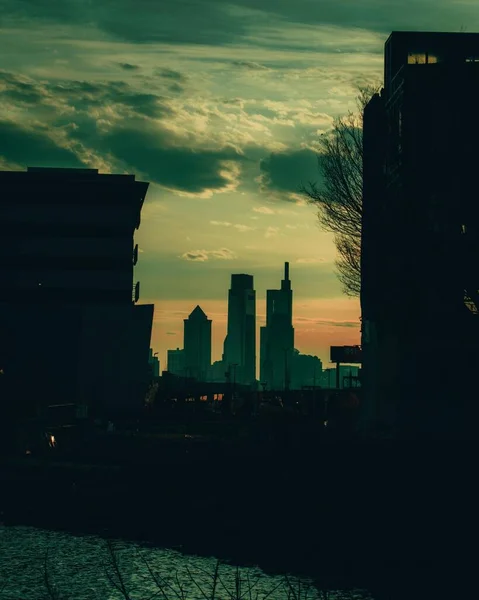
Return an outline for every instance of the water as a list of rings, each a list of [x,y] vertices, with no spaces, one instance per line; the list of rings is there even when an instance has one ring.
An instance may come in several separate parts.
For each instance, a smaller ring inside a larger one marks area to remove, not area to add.
[[[217,559],[186,555],[174,550],[143,546],[130,542],[116,540],[110,543],[97,536],[77,536],[66,533],[22,526],[8,527],[0,526],[0,600],[40,600],[48,598],[59,600],[114,600],[119,599],[148,600],[156,598],[184,600],[206,600],[210,598]],[[258,568],[238,567],[223,563],[219,567],[215,599],[220,600],[264,600],[268,598],[272,600],[339,599],[371,600],[371,596],[361,591],[344,593],[318,590],[310,580],[291,577],[288,584],[284,577],[267,575]]]

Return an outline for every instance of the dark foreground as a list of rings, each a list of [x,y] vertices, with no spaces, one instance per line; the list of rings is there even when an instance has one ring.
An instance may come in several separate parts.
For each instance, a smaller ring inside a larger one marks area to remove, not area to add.
[[[118,536],[170,547],[182,546],[182,551],[215,556],[243,564],[257,564],[267,572],[286,572],[316,577],[327,590],[351,587],[369,589],[376,598],[426,598],[447,597],[451,590],[472,592],[470,577],[475,572],[473,548],[477,534],[476,447],[370,445],[333,441],[315,445],[307,442],[259,449],[252,446],[198,443],[187,437],[181,444],[163,443],[162,450],[130,452],[129,458],[119,451],[115,461],[113,443],[108,461],[62,461],[60,455],[42,460],[30,457],[4,462],[1,471],[1,505],[4,521]]]

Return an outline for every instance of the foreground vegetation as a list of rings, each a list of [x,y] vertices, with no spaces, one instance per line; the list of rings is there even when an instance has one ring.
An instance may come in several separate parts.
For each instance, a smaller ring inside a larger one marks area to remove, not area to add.
[[[166,600],[268,600],[309,600],[356,599],[368,597],[360,592],[335,592],[319,589],[317,585],[300,578],[286,575],[269,583],[267,576],[237,567],[234,571],[230,568],[226,571],[227,565],[218,560],[211,572],[197,567],[192,571],[188,565],[188,558],[185,557],[185,568],[164,574],[160,574],[147,558],[147,551],[138,549],[132,554],[125,555],[114,541],[109,540],[105,542],[104,562],[98,565],[98,573],[97,582],[101,579],[108,584],[108,596],[101,592],[101,600],[152,600],[156,598]],[[65,582],[56,582],[56,562],[46,550],[41,567],[43,590],[28,590],[28,597],[35,593],[35,597],[51,600],[77,600],[79,592],[65,592]],[[80,597],[99,597],[95,589],[95,582],[87,581]],[[0,587],[0,598],[13,598],[11,586],[5,581]],[[15,592],[24,595],[26,590]]]

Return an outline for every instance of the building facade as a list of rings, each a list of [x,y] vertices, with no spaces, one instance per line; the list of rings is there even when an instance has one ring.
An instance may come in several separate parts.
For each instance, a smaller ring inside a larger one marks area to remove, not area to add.
[[[479,257],[479,208],[475,170],[479,124],[472,116],[479,100],[479,35],[464,33],[423,33],[393,32],[385,44],[384,89],[369,102],[364,111],[364,175],[362,243],[362,322],[364,427],[378,427],[394,437],[441,436],[465,436],[475,410],[473,385],[468,374],[479,367],[478,333],[479,281],[476,264]],[[447,354],[459,360],[465,375],[457,387],[457,369],[446,369],[432,378],[438,355],[442,361]]]
[[[184,322],[184,346],[185,368],[185,376],[194,378],[202,382],[207,381],[211,365],[211,330],[212,322],[198,305]]]
[[[183,349],[176,348],[176,350],[172,349],[167,351],[167,371],[175,375],[183,377],[185,376],[185,354]]]
[[[0,354],[12,393],[33,410],[46,402],[52,404],[67,401],[88,406],[92,413],[115,410],[126,411],[141,408],[148,381],[148,360],[154,305],[137,305],[140,284],[134,284],[133,276],[139,248],[134,245],[134,231],[139,227],[141,210],[149,184],[136,181],[134,175],[104,175],[93,169],[67,169],[29,168],[26,172],[0,172]],[[33,359],[31,379],[24,380],[25,347]]]
[[[149,359],[150,371],[151,377],[156,378],[160,376],[160,362],[157,356],[155,355],[158,353],[153,353],[153,349],[151,348],[150,347],[149,355]]]
[[[294,344],[294,330],[292,322],[293,293],[289,276],[289,263],[286,262],[284,268],[284,278],[281,282],[281,288],[277,290],[267,290],[266,315],[266,325],[260,329],[260,378],[266,389],[277,390],[288,390],[291,385]]]
[[[231,279],[231,286],[228,296],[228,312],[227,335],[224,345],[224,352],[223,359],[226,370],[238,384],[251,385],[256,384],[256,297],[254,287],[253,276],[245,274],[232,274]]]
[[[290,388],[294,390],[299,390],[305,387],[320,387],[322,384],[322,361],[316,356],[302,354],[295,348],[292,354],[291,373],[291,384]]]

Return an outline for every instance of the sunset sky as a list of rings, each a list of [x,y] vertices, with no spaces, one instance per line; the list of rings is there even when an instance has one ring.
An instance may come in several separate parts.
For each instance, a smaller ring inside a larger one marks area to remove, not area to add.
[[[28,166],[90,166],[104,172],[130,172],[151,183],[137,237],[141,252],[135,277],[141,281],[141,301],[156,304],[152,345],[165,368],[167,348],[183,347],[182,321],[198,303],[213,321],[213,359],[220,359],[226,328],[227,294],[231,273],[253,273],[257,292],[258,327],[264,323],[266,289],[279,286],[285,259],[291,263],[297,348],[328,361],[330,344],[359,344],[359,303],[344,296],[334,273],[335,250],[331,234],[320,231],[314,211],[298,193],[301,183],[319,180],[315,152],[319,135],[330,128],[333,118],[355,108],[356,85],[381,80],[384,42],[392,29],[459,31],[479,30],[478,0],[0,0],[0,169],[22,169]]]

